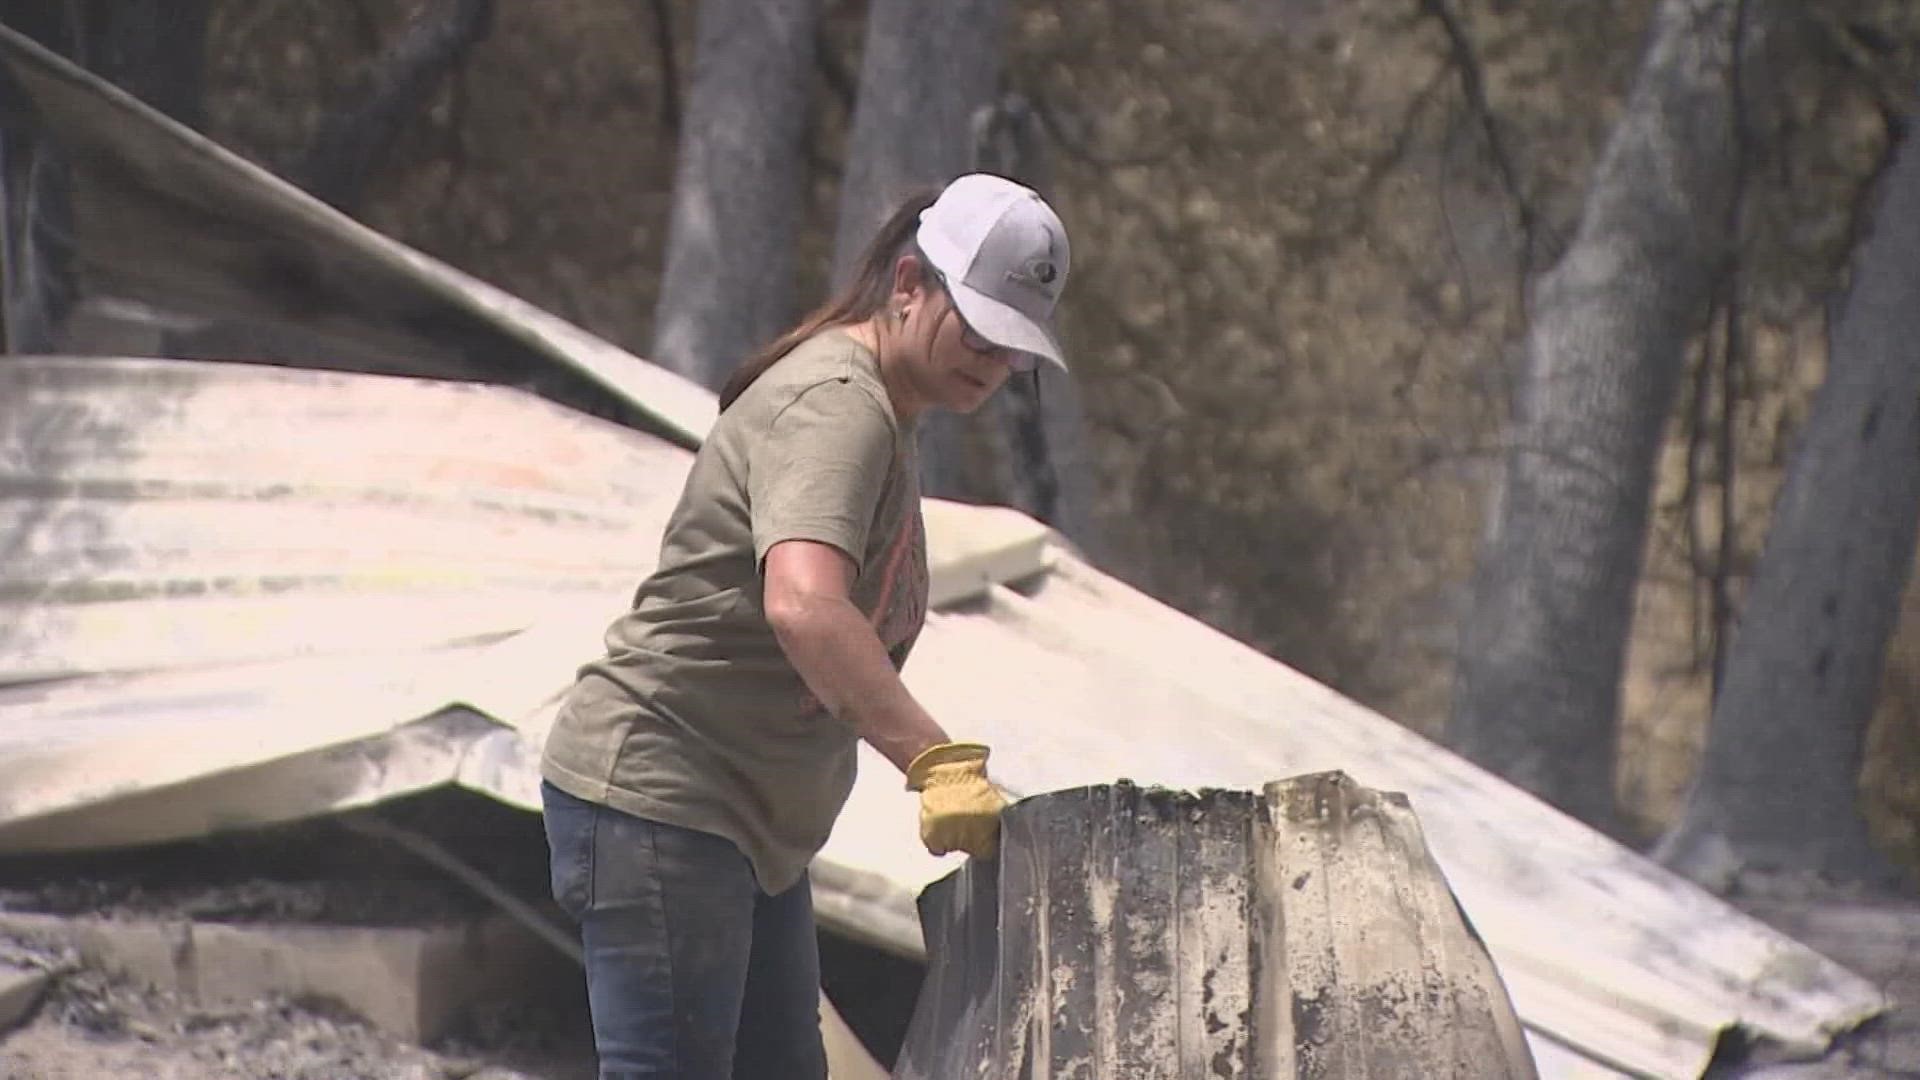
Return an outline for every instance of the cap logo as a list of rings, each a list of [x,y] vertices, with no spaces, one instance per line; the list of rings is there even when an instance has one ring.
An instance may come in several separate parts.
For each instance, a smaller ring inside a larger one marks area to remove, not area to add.
[[[1050,288],[1058,278],[1059,274],[1056,264],[1044,257],[1030,261],[1009,271],[1007,277],[1014,282],[1046,289]]]

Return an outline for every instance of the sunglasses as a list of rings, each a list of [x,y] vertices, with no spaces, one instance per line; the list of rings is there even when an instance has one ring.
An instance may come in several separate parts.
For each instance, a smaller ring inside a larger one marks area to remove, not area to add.
[[[1013,372],[1025,374],[1036,371],[1041,358],[1036,354],[996,344],[977,332],[970,326],[954,301],[952,292],[944,275],[936,272],[935,276],[947,296],[952,313],[961,326],[961,344],[970,351],[983,356],[999,356]]]

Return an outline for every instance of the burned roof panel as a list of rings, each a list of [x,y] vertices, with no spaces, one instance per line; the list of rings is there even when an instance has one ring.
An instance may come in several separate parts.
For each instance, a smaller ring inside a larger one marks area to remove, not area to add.
[[[0,64],[24,101],[4,119],[9,126],[25,126],[62,151],[71,172],[71,258],[85,299],[77,319],[145,323],[156,332],[147,354],[210,356],[503,383],[531,387],[559,402],[691,445],[703,435],[717,410],[706,392],[514,297],[384,236],[1,25]]]
[[[334,653],[416,648],[517,631],[582,598],[612,611],[655,557],[659,523],[677,498],[690,454],[505,388],[232,364],[90,358],[16,358],[0,364],[0,511],[7,548],[0,598],[0,681]]]
[[[0,642],[0,802],[0,849],[132,843],[335,810],[442,784],[464,784],[525,808],[537,805],[537,751],[556,700],[651,560],[687,462],[685,451],[505,388],[233,365],[87,359],[23,359],[0,366],[0,508],[23,538],[3,578],[19,596]],[[1249,786],[1302,770],[1343,768],[1366,783],[1408,791],[1439,861],[1498,959],[1523,1021],[1579,1060],[1674,1076],[1696,1071],[1731,1024],[1808,1051],[1883,1006],[1873,987],[1401,727],[1085,566],[1016,514],[929,504],[938,603],[907,674],[910,687],[952,728],[996,745],[995,773],[1016,792],[1041,792],[1122,777],[1179,786]],[[945,868],[916,844],[913,798],[865,748],[861,780],[815,871],[822,924],[903,953],[919,950],[912,891]],[[130,599],[98,598],[69,583],[196,580],[224,575],[228,592],[173,587]],[[326,576],[246,589],[235,567],[271,568],[275,543]]]

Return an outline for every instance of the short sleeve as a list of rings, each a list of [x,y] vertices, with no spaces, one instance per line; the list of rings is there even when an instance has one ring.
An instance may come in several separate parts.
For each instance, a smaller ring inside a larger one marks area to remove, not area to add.
[[[895,453],[893,427],[882,406],[864,389],[845,381],[827,380],[807,388],[779,413],[749,451],[747,486],[756,564],[763,564],[768,550],[782,541],[800,539],[830,544],[848,554],[858,570],[863,565],[868,536]]]

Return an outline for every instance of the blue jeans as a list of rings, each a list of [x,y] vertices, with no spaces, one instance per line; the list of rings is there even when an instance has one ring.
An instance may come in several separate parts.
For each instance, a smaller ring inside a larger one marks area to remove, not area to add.
[[[818,1023],[819,961],[808,878],[775,896],[761,892],[748,862],[735,845],[721,837],[628,815],[542,784],[554,897],[581,925],[590,1009],[601,1080],[674,1077],[686,1080],[818,1080],[827,1074]]]

